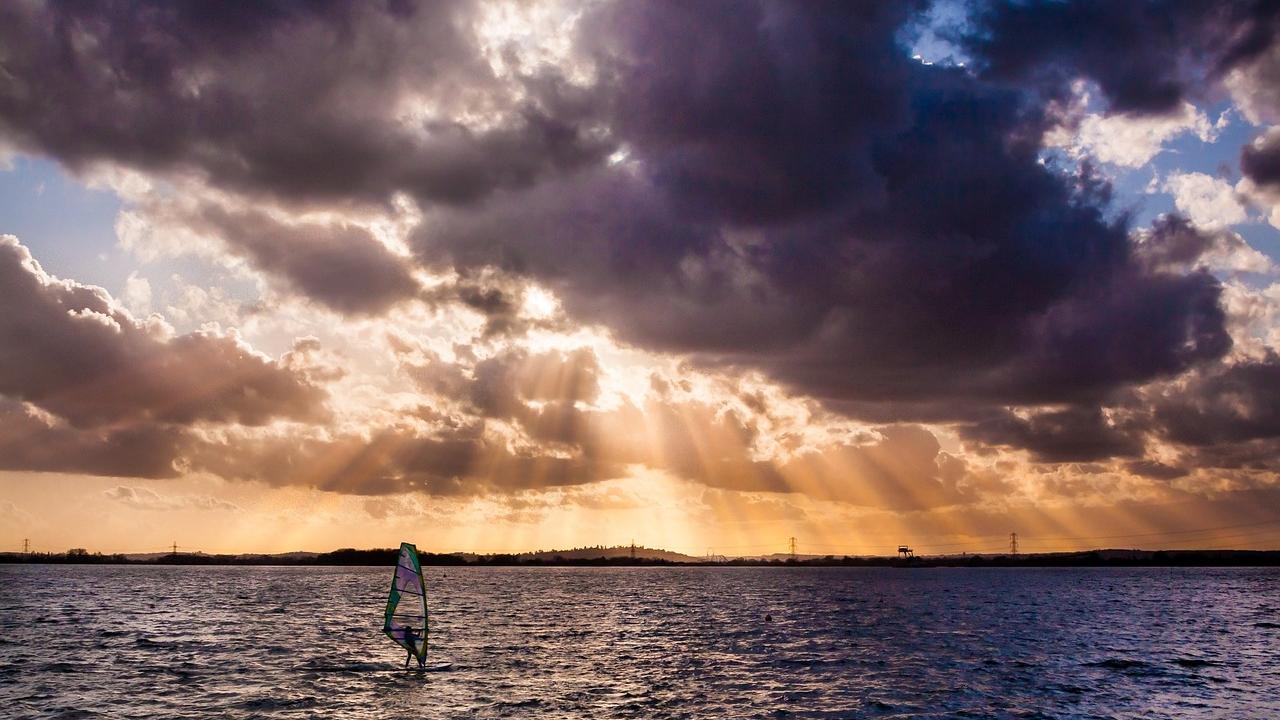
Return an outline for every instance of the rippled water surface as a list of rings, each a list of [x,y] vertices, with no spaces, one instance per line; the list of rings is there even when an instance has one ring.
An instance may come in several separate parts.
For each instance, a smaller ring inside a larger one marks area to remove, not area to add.
[[[0,715],[9,717],[871,717],[1280,717],[1280,569],[1145,569],[537,568],[427,568],[432,663],[451,662],[450,670],[424,673],[399,669],[404,656],[379,632],[391,568],[287,568],[76,566],[0,566]]]

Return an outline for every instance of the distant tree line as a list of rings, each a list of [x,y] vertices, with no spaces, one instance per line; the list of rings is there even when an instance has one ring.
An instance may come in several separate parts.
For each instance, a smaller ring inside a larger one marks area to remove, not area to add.
[[[1208,550],[1180,550],[1176,551],[1093,551],[1071,553],[918,557],[904,560],[888,556],[832,556],[796,558],[737,558],[720,561],[679,562],[662,558],[618,556],[589,558],[505,553],[482,555],[419,553],[419,560],[423,566],[573,566],[600,567],[633,566],[822,567],[1024,567],[1280,566],[1280,551]],[[74,547],[64,553],[0,553],[0,563],[73,564],[330,566],[386,566],[396,564],[399,550],[395,549],[362,549],[346,548],[315,555],[225,555],[194,553],[172,553],[143,558],[131,558],[122,554],[105,554]]]

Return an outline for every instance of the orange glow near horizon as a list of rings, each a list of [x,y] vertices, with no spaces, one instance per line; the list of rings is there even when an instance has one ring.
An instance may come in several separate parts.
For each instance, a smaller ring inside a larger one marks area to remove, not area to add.
[[[495,499],[450,500],[411,496],[392,497],[404,514],[382,514],[370,505],[389,498],[363,498],[296,488],[270,488],[249,484],[215,489],[200,481],[123,481],[118,479],[44,475],[39,484],[26,474],[0,473],[0,489],[26,513],[0,530],[0,549],[17,550],[26,537],[36,550],[60,552],[74,546],[107,553],[163,552],[173,541],[186,550],[219,553],[326,551],[344,547],[392,547],[406,539],[428,552],[518,552],[592,546],[623,546],[631,542],[699,557],[708,553],[729,556],[786,553],[789,537],[796,537],[801,555],[889,555],[902,542],[925,554],[994,553],[1008,549],[1008,532],[1017,532],[1022,553],[1112,548],[1167,549],[1273,549],[1280,544],[1280,529],[1259,511],[1253,515],[1204,514],[1193,507],[1169,505],[1144,508],[1145,520],[1115,508],[1063,508],[1054,512],[1025,507],[1003,514],[997,529],[990,518],[973,518],[973,530],[957,530],[960,516],[946,510],[904,515],[806,499],[801,495],[715,490],[652,474],[606,483],[633,507],[591,507],[591,497],[555,491],[519,497],[535,509],[518,509]],[[127,482],[127,487],[151,490],[159,500],[157,506],[129,505],[105,499],[103,495]],[[222,489],[235,509],[199,509],[180,505],[205,491]]]

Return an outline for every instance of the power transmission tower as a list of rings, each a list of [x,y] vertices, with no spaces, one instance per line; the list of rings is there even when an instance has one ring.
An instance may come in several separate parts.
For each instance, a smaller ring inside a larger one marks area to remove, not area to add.
[[[1018,533],[1014,532],[1010,534],[1010,551],[1011,555],[1018,555],[1018,541],[1017,534]]]
[[[175,539],[172,545],[172,553],[173,555],[177,555],[178,551],[178,546]]]
[[[636,546],[633,539],[630,546],[630,559],[635,560],[636,558]]]
[[[24,538],[23,543],[23,555],[30,554],[30,543],[29,539]]]
[[[797,542],[795,536],[789,538],[789,549],[790,559],[795,560],[797,556]]]

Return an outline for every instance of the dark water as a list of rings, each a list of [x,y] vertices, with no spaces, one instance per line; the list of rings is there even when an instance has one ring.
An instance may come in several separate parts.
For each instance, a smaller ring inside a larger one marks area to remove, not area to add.
[[[597,717],[1258,717],[1280,717],[1280,571],[1273,569],[754,569],[428,568],[432,662],[452,662],[452,670],[426,674],[398,669],[404,656],[379,632],[391,568],[313,568],[0,566],[0,715],[7,717]]]

